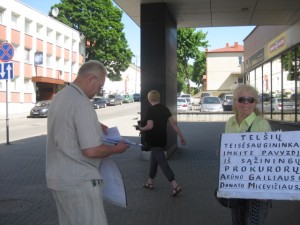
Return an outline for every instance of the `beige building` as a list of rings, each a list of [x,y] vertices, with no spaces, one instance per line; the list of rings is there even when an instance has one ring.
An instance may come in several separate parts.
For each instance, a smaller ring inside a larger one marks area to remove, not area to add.
[[[227,43],[225,47],[223,48],[212,50],[206,50],[206,58],[207,62],[206,67],[206,75],[203,76],[204,82],[204,90],[212,92],[223,92],[229,91],[233,88],[235,84],[243,82],[241,74],[241,65],[243,61],[243,57],[244,49],[243,45],[239,45],[236,41],[233,46]]]

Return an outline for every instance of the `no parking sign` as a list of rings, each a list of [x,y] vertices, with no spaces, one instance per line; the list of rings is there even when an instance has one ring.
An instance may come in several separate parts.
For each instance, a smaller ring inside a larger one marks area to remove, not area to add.
[[[0,80],[7,79],[12,79],[13,77],[13,64],[14,63],[10,62],[13,57],[14,53],[14,47],[9,43],[5,42],[0,45],[0,61],[5,62],[0,64]]]
[[[5,42],[0,45],[0,60],[4,62],[9,62],[13,58],[14,52],[14,47],[9,43]]]

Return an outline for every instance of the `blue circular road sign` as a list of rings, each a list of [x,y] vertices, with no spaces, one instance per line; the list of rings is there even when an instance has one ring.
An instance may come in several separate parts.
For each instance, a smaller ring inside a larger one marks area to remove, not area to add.
[[[12,57],[13,59],[14,51],[14,47],[9,43],[5,43],[7,42],[0,44],[0,61],[7,62],[11,61]]]

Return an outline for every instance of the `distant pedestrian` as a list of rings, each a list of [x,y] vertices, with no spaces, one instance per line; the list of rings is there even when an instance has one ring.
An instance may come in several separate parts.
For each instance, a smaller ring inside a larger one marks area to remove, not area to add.
[[[165,154],[167,142],[167,124],[169,123],[174,130],[180,138],[181,144],[185,145],[186,141],[172,116],[171,112],[167,107],[160,103],[160,94],[157,90],[153,90],[148,93],[148,100],[151,105],[147,113],[145,122],[146,126],[140,126],[138,127],[141,132],[145,132],[147,144],[151,149],[150,166],[149,177],[147,181],[143,186],[143,187],[151,190],[154,189],[153,181],[156,175],[157,171],[159,165],[165,175],[170,183],[172,188],[171,196],[176,197],[182,190],[175,179],[174,174],[167,161]]]
[[[225,128],[225,133],[239,133],[247,131],[248,132],[268,132],[272,130],[267,120],[263,119],[262,117],[258,116],[259,112],[255,105],[258,101],[258,93],[253,87],[249,85],[244,84],[237,86],[233,94],[233,108],[235,115],[229,119],[226,123]],[[239,199],[237,207],[231,208],[233,225],[264,225],[267,214],[270,206],[270,200],[246,199]]]
[[[122,141],[112,146],[101,143],[102,129],[108,128],[98,122],[98,118],[93,106],[90,101],[100,90],[104,84],[106,76],[106,71],[103,65],[97,61],[91,60],[82,65],[74,82],[66,87],[55,95],[49,107],[47,125],[46,173],[47,185],[51,190],[57,207],[60,225],[107,225],[106,215],[104,210],[102,193],[103,185],[102,177],[98,170],[102,159],[111,155],[124,152],[129,146]]]

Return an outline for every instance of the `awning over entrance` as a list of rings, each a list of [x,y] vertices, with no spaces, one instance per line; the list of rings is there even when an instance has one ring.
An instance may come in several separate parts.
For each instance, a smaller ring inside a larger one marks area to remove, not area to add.
[[[38,77],[32,77],[32,82],[50,83],[54,84],[58,84],[62,85],[66,82],[64,80],[52,78],[46,77],[36,76]]]

